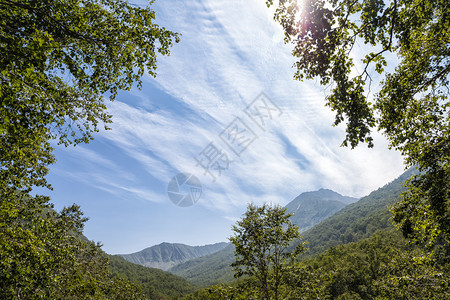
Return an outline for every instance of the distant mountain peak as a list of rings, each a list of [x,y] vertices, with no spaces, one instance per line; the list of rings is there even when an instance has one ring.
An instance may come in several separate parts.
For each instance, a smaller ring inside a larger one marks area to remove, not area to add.
[[[299,198],[299,199],[303,199],[311,197],[312,198],[318,198],[324,200],[333,200],[341,202],[348,205],[349,204],[353,203],[359,200],[359,198],[344,196],[339,193],[327,188],[320,188],[319,190],[315,191],[310,191],[301,193],[300,195],[293,200],[294,201]]]
[[[328,192],[338,193],[333,191],[333,190],[325,188],[321,188],[317,191],[321,192],[319,191],[330,191]]]
[[[330,189],[322,188],[316,191],[303,192],[293,200],[286,206],[287,211],[294,214],[291,219],[293,223],[299,226],[300,231],[304,231],[319,223],[337,212],[349,204],[356,202],[359,199],[351,197],[344,196]]]

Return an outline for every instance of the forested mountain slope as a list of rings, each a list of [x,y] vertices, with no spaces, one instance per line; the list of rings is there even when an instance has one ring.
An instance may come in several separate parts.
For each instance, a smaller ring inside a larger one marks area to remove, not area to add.
[[[303,233],[303,239],[308,242],[308,250],[302,257],[310,257],[316,254],[321,253],[331,247],[356,241],[369,237],[379,230],[393,228],[388,207],[393,204],[404,189],[403,184],[409,178],[417,171],[410,169],[390,183],[362,198],[358,201],[345,207],[335,214]],[[207,286],[233,280],[232,270],[230,265],[234,260],[234,248],[230,245],[224,249],[211,255],[185,262],[167,271],[178,275],[199,286]]]
[[[304,254],[310,256],[324,251],[330,247],[351,242],[357,241],[370,236],[377,230],[393,227],[389,207],[395,203],[401,193],[405,190],[404,185],[405,181],[418,172],[414,169],[409,169],[396,179],[366,196],[362,198],[357,202],[349,205],[329,218],[307,231],[303,233],[303,239],[308,242],[308,251]]]
[[[449,252],[442,246],[431,262],[427,262],[426,255],[422,248],[409,244],[399,231],[393,228],[378,231],[369,237],[358,241],[329,248],[324,252],[311,258],[298,262],[292,270],[283,292],[289,295],[289,299],[361,299],[365,300],[378,299],[402,299],[406,300],[415,299],[450,299],[450,267]],[[181,299],[247,299],[253,288],[243,280],[230,283],[207,287],[188,295]]]
[[[168,270],[170,272],[186,279],[193,284],[204,287],[218,283],[233,281],[233,274],[230,265],[234,259],[234,245],[230,244],[222,250],[210,255],[194,259],[178,265]]]
[[[197,288],[194,285],[188,282],[184,279],[180,277],[158,269],[146,267],[131,263],[119,256],[115,255],[109,255],[110,262],[109,267],[112,273],[119,277],[128,279],[136,284],[141,288],[143,293],[150,299],[154,299],[158,300],[163,299],[173,299],[192,292]]]

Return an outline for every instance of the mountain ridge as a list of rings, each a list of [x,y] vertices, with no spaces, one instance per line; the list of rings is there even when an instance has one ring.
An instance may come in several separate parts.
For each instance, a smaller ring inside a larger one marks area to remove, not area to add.
[[[191,246],[179,243],[172,243],[165,242],[146,248],[140,251],[128,254],[119,254],[117,255],[132,263],[148,267],[160,269],[165,271],[176,265],[192,259],[211,254],[221,250],[226,247],[229,243],[222,242],[200,246]]]
[[[294,213],[290,220],[299,227],[300,231],[304,231],[334,214],[349,204],[359,200],[356,198],[345,196],[331,190],[322,188],[316,191],[304,192],[295,198],[285,206],[288,212]],[[193,259],[174,266],[166,271],[178,275],[199,286],[205,287],[214,284],[233,281],[233,274],[230,265],[234,258],[234,247],[232,244],[215,253],[206,256]]]
[[[333,215],[323,220],[323,221],[302,233],[303,239],[308,242],[307,247],[310,249],[301,257],[304,259],[316,254],[322,253],[331,247],[361,240],[369,237],[381,230],[393,229],[390,213],[388,207],[395,203],[398,197],[405,189],[403,185],[405,181],[417,172],[413,169],[409,169],[397,178],[358,200],[357,202],[348,205]],[[234,249],[231,245],[222,250],[208,256],[188,261],[168,270],[170,272],[186,279],[193,284],[204,287],[233,280],[233,273],[230,265],[234,260]]]
[[[316,191],[304,192],[295,198],[285,206],[287,212],[295,214],[291,218],[292,222],[299,227],[299,231],[303,232],[317,224],[323,220],[333,215],[348,205],[359,200],[360,199],[343,195],[329,189],[323,189],[323,188]]]

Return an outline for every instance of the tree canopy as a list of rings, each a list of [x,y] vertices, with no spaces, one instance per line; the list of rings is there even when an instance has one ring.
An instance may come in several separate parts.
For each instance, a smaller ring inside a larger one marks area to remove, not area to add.
[[[326,98],[326,105],[336,112],[335,125],[346,123],[346,135],[343,145],[355,147],[362,142],[368,143],[369,147],[373,146],[371,131],[375,128],[383,132],[392,147],[400,151],[408,167],[417,166],[422,173],[410,182],[410,191],[394,209],[395,220],[404,233],[417,241],[433,244],[437,236],[450,242],[450,166],[450,147],[449,143],[450,127],[449,77],[450,69],[450,3],[446,0],[330,0],[279,0],[274,17],[284,27],[285,41],[294,45],[292,54],[297,58],[295,76],[298,80],[318,78],[321,84],[332,87]],[[372,84],[377,73],[383,76],[376,94],[371,93]],[[268,0],[266,4],[271,7],[274,1]],[[360,56],[362,61],[354,62]]]
[[[154,23],[155,13],[150,6],[144,7],[133,5],[124,0],[0,0],[0,245],[0,293],[4,299],[20,298],[33,299],[43,298],[56,299],[140,299],[144,297],[134,285],[112,275],[107,268],[108,260],[99,245],[85,240],[82,234],[84,219],[77,205],[58,212],[53,210],[48,197],[30,195],[35,186],[50,187],[45,178],[49,165],[55,162],[51,140],[55,139],[65,145],[90,142],[93,132],[99,130],[99,125],[110,122],[110,116],[106,111],[106,98],[114,100],[119,90],[129,90],[135,82],[140,88],[142,76],[147,73],[155,77],[157,55],[168,55],[173,42],[178,42],[179,35]]]
[[[298,255],[305,250],[304,243],[300,242],[292,249],[288,249],[292,240],[301,238],[297,226],[292,224],[290,218],[293,214],[287,214],[286,209],[278,206],[272,207],[265,205],[258,207],[250,203],[244,216],[233,228],[235,235],[230,238],[235,247],[235,256],[236,260],[232,265],[235,271],[235,277],[240,277],[244,275],[253,276],[257,279],[257,286],[261,292],[259,296],[262,299],[281,299],[280,288],[290,270],[290,267]]]
[[[0,134],[0,154],[1,160],[0,179],[15,187],[28,187],[32,185],[45,185],[46,166],[54,161],[49,140],[57,137],[62,144],[87,142],[100,123],[110,123],[110,117],[107,113],[104,98],[106,92],[112,101],[120,90],[130,89],[133,83],[141,84],[140,79],[145,72],[155,76],[157,54],[168,55],[170,46],[179,39],[179,35],[154,23],[155,13],[150,7],[141,7],[130,4],[124,0],[0,0],[0,7]]]
[[[115,276],[108,269],[108,259],[101,249],[101,245],[88,241],[82,236],[83,224],[86,220],[76,204],[64,209],[59,213],[51,209],[46,197],[39,197],[31,198],[24,192],[10,189],[10,195],[2,191],[0,206],[0,299],[146,299],[136,285]]]

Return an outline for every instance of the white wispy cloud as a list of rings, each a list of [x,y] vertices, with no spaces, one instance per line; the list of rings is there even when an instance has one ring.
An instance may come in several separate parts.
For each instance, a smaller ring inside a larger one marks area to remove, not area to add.
[[[145,109],[145,103],[149,96],[142,92],[134,91],[144,108],[137,108],[118,101],[109,105],[114,117],[113,130],[103,135],[121,147],[129,156],[139,161],[151,176],[166,183],[177,170],[202,174],[202,169],[195,165],[194,157],[212,140],[217,141],[221,129],[237,116],[244,117],[243,108],[264,90],[283,111],[283,115],[271,123],[269,132],[259,132],[260,136],[241,157],[236,159],[211,188],[227,195],[223,200],[215,193],[217,208],[226,211],[228,205],[241,205],[242,200],[229,200],[248,196],[250,190],[257,190],[266,197],[281,202],[291,200],[285,198],[305,190],[321,186],[334,188],[343,193],[361,196],[385,182],[387,177],[397,176],[402,169],[398,154],[386,150],[384,141],[380,137],[376,149],[362,149],[353,150],[338,148],[345,134],[342,127],[332,128],[333,114],[323,105],[324,91],[312,82],[300,83],[292,79],[293,71],[289,46],[283,44],[281,28],[271,20],[271,13],[261,1],[233,1],[229,2],[205,1],[176,1],[177,5],[157,4],[162,21],[169,24],[172,29],[182,33],[182,42],[174,47],[171,56],[161,60],[156,85],[190,109],[190,115],[181,116],[172,111],[157,110],[150,112]],[[286,147],[292,147],[300,157],[286,155]],[[147,82],[155,85],[155,79],[146,78]],[[208,176],[202,176],[203,181],[208,182]]]
[[[115,196],[120,196],[124,199],[141,199],[147,201],[158,203],[165,201],[165,197],[161,197],[161,194],[156,193],[147,187],[137,186],[133,186],[133,180],[125,181],[117,174],[98,170],[96,172],[92,170],[86,172],[80,171],[69,171],[58,169],[54,170],[55,175],[66,177],[82,183],[87,186],[93,187]]]
[[[121,193],[161,205],[168,200],[165,189],[169,180],[179,172],[190,172],[201,180],[204,190],[198,206],[219,213],[228,220],[236,220],[248,202],[285,204],[302,192],[321,188],[330,188],[347,195],[362,196],[399,175],[403,169],[400,154],[387,150],[387,142],[378,133],[374,133],[376,145],[374,149],[367,149],[364,145],[355,150],[339,147],[345,136],[345,126],[333,127],[334,115],[324,104],[325,90],[312,81],[302,83],[293,80],[294,69],[290,46],[284,44],[282,29],[272,19],[272,13],[261,0],[200,1],[200,0],[156,1],[157,22],[172,30],[182,33],[181,42],[173,46],[170,57],[159,58],[157,78],[145,77],[142,92],[135,89],[107,105],[113,116],[112,130],[100,133],[103,139],[119,149],[127,162],[117,162],[108,154],[84,149],[74,154],[85,158],[91,163],[82,171],[65,174],[110,193]],[[258,137],[239,157],[235,156],[219,138],[219,134],[235,117],[239,117],[253,129]],[[214,183],[194,159],[211,141],[225,150],[234,161]],[[256,127],[243,111],[262,91],[283,111],[282,115],[269,120],[264,130]],[[151,93],[157,89],[167,96],[167,100]]]

